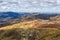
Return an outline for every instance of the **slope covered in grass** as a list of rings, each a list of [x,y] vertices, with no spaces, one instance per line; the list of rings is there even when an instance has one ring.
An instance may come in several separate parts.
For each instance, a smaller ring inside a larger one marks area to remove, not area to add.
[[[31,21],[26,21],[15,24],[10,25],[0,28],[0,30],[4,30],[7,29],[5,30],[9,29],[20,28],[26,29],[33,28],[60,28],[60,21],[55,21],[43,20],[33,20]]]
[[[22,29],[17,29],[5,30],[0,30],[0,40],[60,40],[60,29],[55,29],[57,28],[51,29],[36,29],[32,28],[32,29],[25,30],[21,28]]]
[[[49,20],[37,20],[25,21],[18,23],[10,25],[0,28],[0,40],[60,40],[60,20],[56,21],[58,20],[51,19]],[[59,19],[59,18],[58,17],[58,19]],[[53,20],[54,20],[54,21],[53,22]]]

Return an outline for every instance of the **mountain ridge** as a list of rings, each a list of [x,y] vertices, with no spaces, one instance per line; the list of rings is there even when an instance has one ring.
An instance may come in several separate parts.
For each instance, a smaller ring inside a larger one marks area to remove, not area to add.
[[[53,17],[59,15],[60,15],[60,14],[46,14],[34,13],[24,13],[20,12],[22,13],[12,12],[0,12],[0,26],[10,25],[13,24],[18,23],[24,21],[36,20],[40,19],[38,20],[47,20],[51,17]]]
[[[42,16],[42,14],[40,15],[40,14],[35,14],[34,12],[33,14],[28,14],[27,16],[22,16],[21,18],[19,17],[17,19],[16,18],[12,20],[12,19],[10,19],[10,22],[8,21],[10,25],[8,25],[8,23],[6,23],[7,25],[6,26],[4,25],[4,27],[0,26],[0,40],[60,40],[60,15],[58,16],[58,15],[49,16],[49,15],[46,16],[46,14]],[[49,17],[48,19],[44,19],[44,18]],[[41,16],[43,19],[41,19]],[[4,13],[3,15],[5,15]],[[14,23],[12,23],[14,21]],[[0,23],[2,23],[1,21]],[[10,24],[11,22],[12,24]],[[18,21],[16,22],[16,21]],[[15,14],[14,15],[15,15]],[[7,21],[7,20],[6,20]],[[0,24],[1,25],[1,24]]]

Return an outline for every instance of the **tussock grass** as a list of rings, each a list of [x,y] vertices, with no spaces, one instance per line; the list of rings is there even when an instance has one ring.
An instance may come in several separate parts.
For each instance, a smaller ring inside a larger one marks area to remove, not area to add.
[[[60,40],[60,29],[36,29],[32,28],[32,29],[25,30],[21,28],[22,29],[19,29],[15,28],[17,29],[5,30],[0,30],[0,40]]]

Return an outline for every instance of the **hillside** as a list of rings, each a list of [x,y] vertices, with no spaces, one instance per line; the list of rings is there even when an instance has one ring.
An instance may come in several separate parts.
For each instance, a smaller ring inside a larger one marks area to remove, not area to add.
[[[60,14],[46,14],[34,13],[26,13],[20,12],[22,13],[16,12],[0,12],[0,28],[1,26],[4,27],[5,26],[14,24],[19,23],[23,21],[27,21],[38,20],[46,20],[51,18],[49,17],[53,17],[57,15],[60,15]]]
[[[52,17],[51,16],[50,21],[60,21],[60,15],[56,15],[58,16]]]
[[[30,14],[31,13],[23,13],[11,12],[0,12],[0,26],[5,26],[13,24],[20,22],[21,22],[21,18],[22,16],[26,16]]]
[[[33,14],[27,14],[26,17],[25,14],[18,14],[18,15],[23,15],[23,16],[19,16],[18,18],[15,18],[15,16],[14,15],[15,15],[15,13],[14,14],[11,14],[11,15],[13,15],[13,17],[11,16],[13,19],[8,18],[6,16],[7,20],[5,21],[7,23],[3,24],[4,25],[4,27],[3,26],[0,26],[0,40],[60,40],[60,15],[59,16],[58,15],[50,15],[50,16],[48,15],[46,16],[46,14],[43,15],[43,14],[35,14],[34,12]],[[2,21],[0,21],[0,25],[1,25],[1,23],[4,23],[3,19]],[[3,17],[3,16],[0,15],[1,17],[0,18]],[[9,25],[8,25],[8,22],[9,22]],[[10,17],[10,15],[8,15]],[[5,15],[4,16],[5,17]],[[17,15],[16,16],[17,17]],[[7,21],[8,20],[8,22]],[[10,14],[10,13],[9,13]],[[7,15],[7,14],[6,14]],[[5,20],[5,19],[4,19]],[[7,24],[7,25],[6,25]]]
[[[60,28],[60,21],[56,21],[44,20],[34,20],[30,21],[26,21],[15,24],[14,24],[0,28],[0,30],[3,29],[3,30],[6,29],[19,28],[27,29],[30,28]]]
[[[60,23],[59,24],[60,20],[59,22],[58,20],[57,23],[54,23],[57,21],[54,22],[55,21],[52,22],[48,20],[34,20],[30,21],[27,21],[15,24],[6,26],[1,28],[0,29],[0,40],[60,40]]]
[[[37,19],[42,20],[47,20],[51,18],[49,17],[54,17],[58,15],[60,15],[60,14],[44,14],[36,13],[32,13],[32,14],[25,16],[21,17],[23,21],[27,21],[34,20],[39,20]]]

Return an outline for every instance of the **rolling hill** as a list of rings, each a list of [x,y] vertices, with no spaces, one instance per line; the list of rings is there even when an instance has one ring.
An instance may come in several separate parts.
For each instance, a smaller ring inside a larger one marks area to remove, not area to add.
[[[26,13],[21,13],[7,12],[8,13],[3,12],[5,13],[0,13],[1,14],[0,17],[0,40],[60,40],[60,14],[40,14],[38,13],[39,14],[35,13],[31,13],[33,14],[29,13],[24,14]],[[3,26],[4,26],[4,27],[3,28]]]
[[[60,21],[59,21],[58,20],[56,24],[56,21],[55,22],[53,21],[54,22],[47,20],[35,20],[31,21],[27,21],[15,24],[6,26],[1,28],[0,29],[0,40],[60,40],[60,23],[59,24],[58,21],[59,23]]]
[[[17,23],[21,21],[21,17],[24,16],[26,16],[30,14],[28,13],[23,13],[11,12],[0,12],[0,26],[5,26]]]

